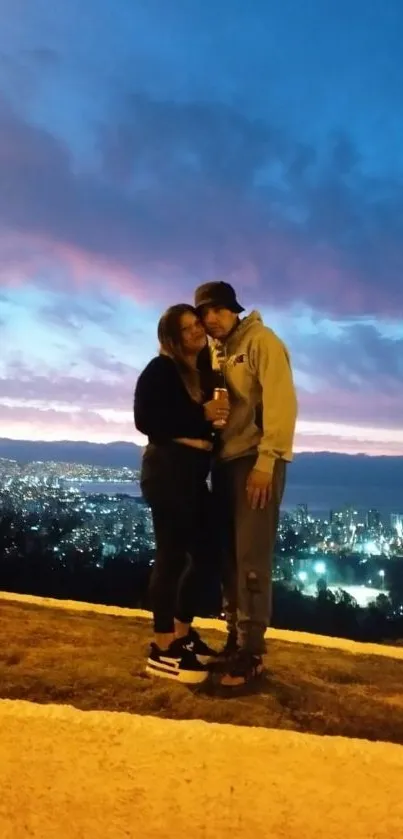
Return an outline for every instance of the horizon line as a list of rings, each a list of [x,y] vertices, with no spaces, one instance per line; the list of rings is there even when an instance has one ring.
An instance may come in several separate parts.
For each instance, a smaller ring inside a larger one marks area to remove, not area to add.
[[[144,449],[146,444],[142,445],[133,441],[119,439],[110,441],[76,440],[65,438],[55,440],[37,439],[10,437],[0,437],[0,442],[15,443],[26,443],[36,445],[48,445],[69,444],[77,446],[84,445],[90,445],[100,447],[119,446],[117,445],[130,446],[140,450]],[[294,455],[308,454],[313,455],[321,455],[346,456],[350,458],[363,457],[370,459],[403,459],[403,454],[385,454],[371,453],[363,451],[352,452],[343,450],[337,451],[326,449],[310,449],[295,447]]]

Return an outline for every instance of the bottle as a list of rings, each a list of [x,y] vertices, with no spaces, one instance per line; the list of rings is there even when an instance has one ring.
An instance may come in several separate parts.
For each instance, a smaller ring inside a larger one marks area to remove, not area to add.
[[[213,400],[222,400],[225,408],[229,406],[229,395],[226,383],[225,367],[226,361],[226,349],[222,344],[216,349],[217,355],[218,367],[215,371],[215,385],[213,393]],[[227,419],[220,419],[213,423],[213,427],[217,430],[221,430],[227,425]]]
[[[226,387],[215,387],[213,394],[213,400],[222,400],[226,408],[228,404],[228,391]],[[213,427],[217,429],[223,429],[226,425],[227,419],[217,419],[213,424]]]

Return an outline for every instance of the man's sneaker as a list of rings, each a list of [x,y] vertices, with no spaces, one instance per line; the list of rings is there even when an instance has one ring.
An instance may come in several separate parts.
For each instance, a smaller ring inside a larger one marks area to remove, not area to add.
[[[207,667],[200,663],[194,652],[192,642],[187,639],[175,639],[166,651],[161,650],[155,643],[151,644],[149,656],[147,662],[146,671],[149,675],[173,680],[184,684],[193,685],[200,684],[206,680],[208,676],[208,672]]]
[[[218,653],[207,645],[201,638],[197,631],[191,628],[188,635],[188,640],[193,646],[193,650],[198,660],[202,665],[206,665],[210,664],[216,660],[218,656]]]
[[[234,656],[239,650],[237,639],[237,634],[236,630],[230,630],[228,633],[225,645],[220,651],[219,654],[220,659],[226,660]]]
[[[262,656],[253,654],[246,650],[240,649],[228,662],[219,679],[219,683],[222,687],[229,688],[241,688],[257,681],[263,675],[263,661]]]
[[[226,670],[229,660],[234,658],[239,650],[237,639],[237,632],[229,631],[225,644],[211,661],[208,668],[214,673],[223,672]]]

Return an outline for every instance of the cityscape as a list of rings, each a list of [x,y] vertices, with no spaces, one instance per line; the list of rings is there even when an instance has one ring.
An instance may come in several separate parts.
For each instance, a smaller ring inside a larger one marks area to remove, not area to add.
[[[3,458],[0,462],[0,518],[14,516],[14,530],[25,528],[25,532],[41,539],[43,544],[51,543],[54,559],[62,567],[68,563],[71,553],[91,555],[98,570],[122,558],[133,565],[154,563],[155,548],[151,512],[141,496],[138,471],[128,468],[112,468],[61,462],[37,462],[25,463]],[[403,513],[397,510],[386,519],[374,508],[362,513],[347,503],[343,509],[329,510],[328,516],[323,518],[314,517],[303,499],[294,510],[286,510],[281,515],[273,573],[273,580],[313,598],[321,588],[334,593],[342,591],[359,607],[366,607],[377,599],[393,601],[393,614],[403,615],[403,596],[391,596],[391,582],[398,568],[399,578],[403,569]],[[4,560],[13,555],[13,542],[9,540],[3,548]]]

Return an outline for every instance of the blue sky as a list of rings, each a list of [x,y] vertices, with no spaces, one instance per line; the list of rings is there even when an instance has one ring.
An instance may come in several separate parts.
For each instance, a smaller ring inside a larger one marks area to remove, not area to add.
[[[38,439],[135,440],[131,412],[132,392],[138,372],[156,350],[156,321],[166,304],[190,299],[197,283],[220,277],[233,282],[247,308],[257,308],[291,346],[300,401],[297,449],[401,453],[403,441],[403,97],[403,7],[397,1],[366,3],[286,0],[282,3],[200,0],[94,1],[0,0],[0,331],[3,350],[0,365],[0,435]]]

